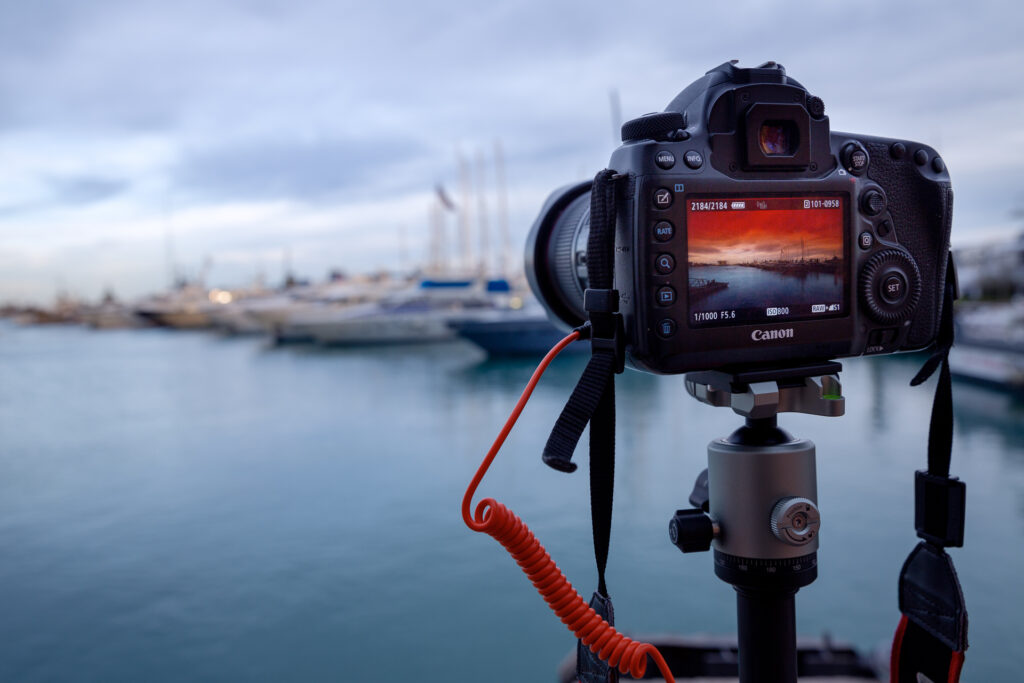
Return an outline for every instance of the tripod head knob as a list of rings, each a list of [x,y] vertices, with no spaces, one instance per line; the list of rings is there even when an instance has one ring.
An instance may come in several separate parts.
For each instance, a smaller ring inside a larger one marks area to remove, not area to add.
[[[677,510],[669,525],[670,541],[685,553],[709,551],[712,542],[718,533],[717,527],[708,515],[702,509],[689,509],[685,510]]]
[[[778,539],[790,545],[799,546],[807,544],[816,536],[820,526],[820,513],[814,502],[806,498],[796,497],[780,499],[772,511],[770,524],[772,532]]]

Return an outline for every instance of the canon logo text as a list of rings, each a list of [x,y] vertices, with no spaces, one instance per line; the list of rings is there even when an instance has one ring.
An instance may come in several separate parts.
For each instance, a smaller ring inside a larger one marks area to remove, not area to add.
[[[751,337],[754,341],[758,341],[793,338],[794,332],[792,328],[785,328],[787,329],[767,330],[755,330],[751,333]]]

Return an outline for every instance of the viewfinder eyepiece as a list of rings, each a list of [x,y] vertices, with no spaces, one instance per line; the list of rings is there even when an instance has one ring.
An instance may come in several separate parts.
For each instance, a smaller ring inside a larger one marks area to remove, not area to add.
[[[800,104],[767,102],[758,102],[749,107],[741,119],[746,135],[746,169],[755,171],[800,170],[806,169],[810,163],[810,118],[805,108]]]
[[[761,151],[767,156],[792,156],[795,152],[799,142],[799,130],[792,120],[768,120],[761,125],[758,138]]]

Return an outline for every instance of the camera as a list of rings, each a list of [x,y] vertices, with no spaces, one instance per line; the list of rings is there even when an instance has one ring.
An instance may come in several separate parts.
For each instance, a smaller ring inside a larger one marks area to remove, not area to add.
[[[622,145],[613,152],[609,166],[617,175],[614,211],[614,282],[628,363],[638,369],[665,374],[736,367],[786,366],[850,356],[914,350],[930,346],[937,336],[947,270],[953,193],[945,164],[933,148],[916,142],[831,131],[824,104],[774,62],[747,69],[728,61],[679,92],[663,112],[646,115],[622,125]],[[527,276],[532,289],[556,322],[572,328],[586,322],[587,257],[592,181],[558,188],[547,200],[531,230],[526,249]]]

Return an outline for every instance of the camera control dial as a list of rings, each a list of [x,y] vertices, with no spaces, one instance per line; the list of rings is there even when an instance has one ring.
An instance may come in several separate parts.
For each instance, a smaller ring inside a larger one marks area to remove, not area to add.
[[[914,310],[920,298],[922,286],[920,273],[914,260],[904,251],[897,249],[887,249],[873,255],[868,261],[861,272],[859,287],[862,301],[871,317],[880,323],[893,324],[905,320]]]
[[[798,497],[790,497],[778,501],[772,511],[770,524],[772,532],[779,540],[791,545],[800,546],[809,543],[817,534],[820,524],[820,514],[814,502],[806,498]]]

